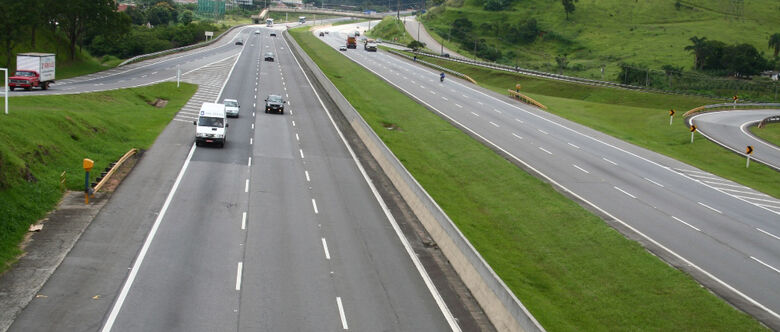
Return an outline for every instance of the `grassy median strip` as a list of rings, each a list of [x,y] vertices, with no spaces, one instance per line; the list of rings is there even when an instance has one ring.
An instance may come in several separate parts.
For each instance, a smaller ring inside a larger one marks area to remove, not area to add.
[[[521,92],[547,106],[549,112],[600,131],[625,141],[668,156],[706,171],[742,184],[776,197],[780,197],[780,175],[770,167],[757,163],[748,169],[744,167],[746,159],[698,135],[693,144],[690,143],[690,133],[683,123],[682,114],[691,109],[706,104],[720,103],[725,101],[699,97],[659,94],[583,85],[525,76],[509,72],[493,70],[424,56],[418,56],[422,59],[454,70],[470,76],[482,86],[502,94],[507,94],[507,89],[514,88],[517,83],[522,85]],[[673,125],[669,126],[669,109],[676,109]]]
[[[66,187],[72,190],[84,190],[84,172],[81,166],[82,158],[89,158],[95,161],[94,173],[98,173],[132,148],[148,148],[177,112],[195,92],[196,86],[187,83],[176,89],[176,83],[162,83],[153,86],[75,95],[49,96],[28,96],[11,98],[9,115],[0,115],[0,196],[0,272],[4,271],[20,253],[18,246],[30,224],[41,218],[56,205],[62,196],[59,184],[61,172],[66,171]],[[149,104],[159,99],[169,100],[165,107],[159,108]]]
[[[332,49],[304,30],[290,30],[294,37],[423,186],[442,207],[492,267],[543,325],[551,331],[626,330],[701,330],[742,331],[763,329],[757,322],[702,288],[687,275],[667,265],[605,224],[602,220],[554,190],[551,186],[528,174]]]
[[[764,128],[759,128],[755,126],[749,128],[750,132],[759,137],[775,145],[780,146],[780,123],[770,123],[763,127]]]

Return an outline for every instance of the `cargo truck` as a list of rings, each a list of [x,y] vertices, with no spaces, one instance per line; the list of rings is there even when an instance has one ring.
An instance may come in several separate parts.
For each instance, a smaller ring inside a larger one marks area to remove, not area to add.
[[[19,53],[17,57],[16,71],[13,76],[9,77],[9,89],[12,91],[17,88],[23,88],[30,91],[33,87],[39,87],[44,90],[48,89],[50,84],[55,82],[55,65],[56,55],[47,53]]]
[[[356,49],[357,45],[355,36],[351,34],[350,33],[347,37],[346,45],[348,49],[349,48]]]

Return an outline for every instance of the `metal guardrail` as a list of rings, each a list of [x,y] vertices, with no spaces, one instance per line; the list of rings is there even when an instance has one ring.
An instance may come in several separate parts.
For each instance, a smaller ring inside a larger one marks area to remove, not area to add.
[[[719,104],[704,105],[694,108],[686,112],[682,117],[686,118],[697,113],[728,109],[736,110],[740,110],[760,108],[775,108],[780,109],[780,103],[723,103]]]
[[[759,122],[760,123],[756,126],[759,128],[763,128],[766,124],[780,122],[780,115],[776,115],[778,116],[771,116],[766,118]]]
[[[547,107],[532,98],[521,93],[515,90],[509,89],[508,90],[510,97],[516,98],[525,103],[547,110]]]
[[[136,62],[155,57],[163,55],[185,51],[210,45],[220,40],[224,36],[231,31],[236,28],[242,27],[247,25],[238,25],[232,27],[225,31],[217,37],[212,39],[208,41],[185,46],[151,53],[140,55],[130,58],[116,66],[119,67]]]
[[[684,95],[691,96],[715,98],[722,98],[722,96],[685,92],[663,90],[633,85],[612,82],[608,81],[596,80],[558,74],[551,73],[530,69],[489,62],[484,62],[470,59],[455,57],[447,57],[432,53],[421,51],[420,54],[442,60],[456,62],[478,66],[486,68],[523,74],[529,76],[551,79],[594,86],[615,88],[645,92],[649,92],[663,94]]]
[[[441,66],[419,59],[413,57],[394,50],[386,49],[389,53],[406,58],[413,61],[421,63],[427,66],[441,70],[465,79],[469,81],[474,84],[477,84],[477,82],[467,75],[450,69],[445,67]]]
[[[108,181],[110,178],[123,163],[132,156],[138,152],[139,149],[133,148],[124,155],[115,163],[113,163],[109,170],[105,174],[101,174],[101,178],[93,187],[93,193],[95,193],[101,189]]]

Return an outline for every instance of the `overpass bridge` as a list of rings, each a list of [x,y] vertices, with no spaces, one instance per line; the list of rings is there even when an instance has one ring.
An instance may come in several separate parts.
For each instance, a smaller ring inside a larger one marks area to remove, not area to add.
[[[264,9],[260,14],[251,16],[254,24],[259,24],[264,22],[269,12],[273,12],[292,13],[296,15],[305,14],[320,15],[349,17],[371,19],[380,19],[385,16],[397,14],[395,12],[381,13],[373,13],[369,14],[362,12],[351,11],[335,10],[316,8],[301,8],[278,6],[274,6]]]

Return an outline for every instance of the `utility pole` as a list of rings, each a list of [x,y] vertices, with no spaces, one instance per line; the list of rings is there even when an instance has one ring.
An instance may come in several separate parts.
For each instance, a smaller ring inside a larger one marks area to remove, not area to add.
[[[477,59],[477,41],[475,38],[474,45],[474,55],[476,61]]]
[[[397,3],[397,19],[400,19],[400,0],[398,0]]]

